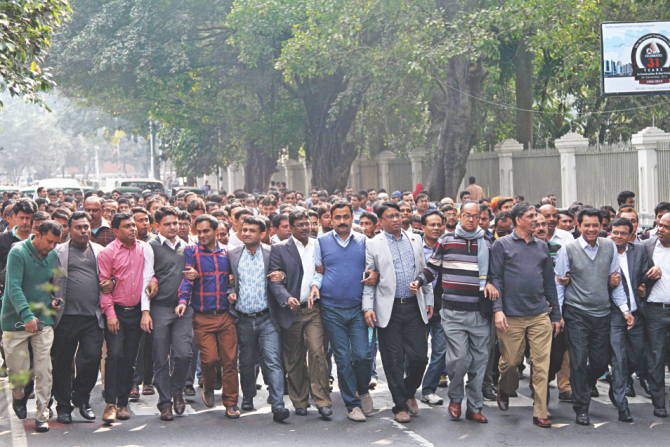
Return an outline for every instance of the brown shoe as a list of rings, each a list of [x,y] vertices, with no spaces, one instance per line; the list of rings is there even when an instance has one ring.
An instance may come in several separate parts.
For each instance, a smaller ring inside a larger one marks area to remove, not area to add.
[[[507,411],[509,407],[509,395],[506,393],[499,387],[498,389],[497,398],[497,403],[501,411]]]
[[[482,415],[484,414],[471,412],[470,410],[466,410],[466,419],[472,421],[480,423],[488,423],[488,422],[487,418]]]
[[[409,413],[405,411],[401,411],[395,415],[395,421],[401,423],[407,423],[411,422],[411,419]]]
[[[153,395],[155,394],[155,390],[153,386],[154,385],[144,385],[143,388],[142,394],[145,395]]]
[[[226,408],[226,416],[231,419],[235,419],[239,418],[241,413],[237,405],[233,405]]]
[[[113,404],[107,404],[104,411],[102,418],[103,422],[108,423],[112,423],[116,421],[117,417],[117,409],[115,405]]]
[[[130,419],[130,414],[127,406],[126,406],[119,408],[117,411],[117,419],[122,420],[126,420]]]
[[[551,428],[552,424],[550,420],[537,417],[533,417],[533,423],[538,426],[542,428]]]
[[[407,400],[407,403],[410,415],[416,416],[419,412],[418,401],[414,398]]]
[[[203,388],[203,392],[202,395],[204,404],[208,407],[213,407],[215,403],[214,398],[214,389],[212,388]]]
[[[130,399],[136,400],[140,398],[140,394],[139,387],[138,385],[134,385],[131,390],[130,395]]]
[[[171,405],[164,405],[163,409],[161,411],[160,415],[160,419],[164,421],[172,421],[175,419],[174,418]]]
[[[461,403],[456,403],[452,401],[451,401],[448,407],[448,411],[452,419],[452,420],[456,420],[460,419],[461,413]]]
[[[180,415],[184,414],[185,408],[185,404],[183,392],[182,392],[173,393],[174,410],[175,414]]]

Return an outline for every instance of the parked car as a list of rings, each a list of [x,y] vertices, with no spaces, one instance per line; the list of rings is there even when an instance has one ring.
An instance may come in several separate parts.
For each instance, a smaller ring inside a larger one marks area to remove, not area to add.
[[[179,191],[187,191],[192,192],[197,194],[204,199],[205,197],[205,191],[201,189],[203,188],[198,187],[180,186],[178,187],[174,187],[171,192],[171,196],[175,196]]]
[[[78,181],[74,179],[64,178],[56,178],[52,179],[48,179],[40,180],[37,186],[32,187],[35,191],[32,197],[34,200],[36,197],[36,192],[39,187],[45,187],[47,190],[52,189],[61,189],[66,193],[70,192],[74,194],[75,191],[79,190],[83,196],[84,192],[82,187]]]
[[[165,188],[163,182],[153,179],[145,178],[147,179],[143,179],[121,179],[116,182],[116,187],[113,189],[117,189],[124,187],[131,187],[138,188],[143,191],[145,190],[165,192]]]

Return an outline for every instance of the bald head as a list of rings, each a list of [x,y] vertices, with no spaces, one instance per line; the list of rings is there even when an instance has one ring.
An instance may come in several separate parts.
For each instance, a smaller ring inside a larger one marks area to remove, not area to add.
[[[539,212],[545,217],[547,225],[548,231],[548,236],[553,236],[555,230],[558,222],[558,216],[556,208],[552,204],[547,204],[539,207]]]
[[[547,197],[546,197],[541,200],[541,205],[553,205],[553,202],[551,198]]]

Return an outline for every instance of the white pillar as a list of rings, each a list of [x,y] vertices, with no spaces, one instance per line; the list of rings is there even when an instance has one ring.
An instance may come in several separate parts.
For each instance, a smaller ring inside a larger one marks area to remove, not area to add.
[[[425,149],[421,148],[417,148],[408,153],[408,156],[411,162],[412,178],[412,182],[415,187],[419,183],[423,183],[423,171],[424,161],[428,153]]]
[[[637,151],[638,159],[639,196],[637,201],[639,213],[653,215],[654,208],[659,201],[657,152],[658,144],[670,140],[670,134],[656,127],[648,127],[632,136],[632,143]]]
[[[569,132],[554,143],[560,155],[561,161],[562,208],[568,208],[574,202],[578,200],[577,190],[576,163],[575,153],[579,149],[588,147],[589,143],[588,139],[583,136],[573,132]]]
[[[514,189],[513,186],[513,161],[512,157],[514,153],[523,151],[523,144],[513,139],[507,139],[496,145],[494,150],[498,154],[499,160],[500,180],[500,197],[512,197]]]
[[[286,159],[283,164],[284,166],[286,175],[287,189],[296,189],[296,182],[294,178],[295,171],[295,167],[298,166],[302,167],[300,162],[295,160],[290,159]]]
[[[303,191],[304,197],[309,197],[312,184],[312,179],[313,175],[312,170],[312,163],[306,160],[303,161],[304,175],[304,179],[305,191]]]
[[[375,156],[375,161],[376,159],[378,163],[379,173],[379,188],[385,189],[390,195],[390,174],[389,161],[396,158],[396,154],[388,150],[380,153]]]
[[[236,163],[230,164],[227,169],[228,171],[228,192],[231,193],[236,189],[240,188],[244,188],[245,180],[244,171],[244,167]]]
[[[350,181],[355,193],[357,193],[362,187],[360,180],[360,172],[361,154],[359,154],[354,161],[351,166],[350,171]]]

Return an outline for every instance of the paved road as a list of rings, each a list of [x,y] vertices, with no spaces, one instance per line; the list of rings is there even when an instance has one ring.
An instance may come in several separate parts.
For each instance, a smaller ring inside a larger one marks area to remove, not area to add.
[[[139,402],[131,403],[131,419],[108,426],[99,421],[103,408],[100,383],[96,387],[91,404],[99,419],[93,422],[84,421],[76,410],[73,414],[74,424],[66,425],[50,422],[51,432],[44,434],[34,433],[34,400],[30,400],[28,419],[19,422],[8,404],[7,380],[0,381],[0,446],[177,446],[203,447],[225,445],[249,446],[290,445],[297,447],[370,445],[375,446],[398,445],[417,445],[425,447],[449,445],[478,446],[555,446],[590,445],[625,446],[668,445],[670,421],[653,417],[650,399],[638,396],[629,400],[635,423],[627,424],[618,422],[616,410],[607,397],[607,384],[598,383],[602,397],[595,399],[590,412],[592,425],[588,428],[574,424],[574,414],[570,404],[557,402],[557,388],[551,388],[552,396],[549,406],[554,427],[548,430],[532,426],[532,401],[529,397],[528,379],[522,380],[519,398],[510,399],[511,410],[503,414],[494,402],[487,402],[484,411],[490,424],[478,424],[463,420],[454,422],[449,419],[446,405],[431,407],[420,403],[420,414],[407,425],[396,424],[392,419],[390,394],[383,378],[383,369],[379,368],[382,378],[376,391],[372,392],[376,410],[366,423],[355,423],[347,420],[344,406],[337,390],[333,393],[334,415],[330,421],[323,421],[312,406],[307,417],[296,416],[287,396],[285,400],[292,416],[284,423],[274,423],[267,402],[267,390],[260,390],[255,400],[256,411],[243,414],[239,420],[227,420],[220,404],[209,410],[201,401],[201,389],[197,388],[197,396],[188,401],[186,414],[172,422],[160,422],[156,408],[157,396],[143,397]],[[446,388],[441,388],[437,391],[446,401]]]

